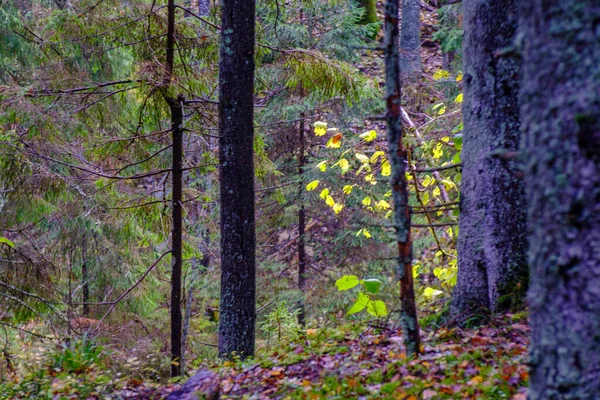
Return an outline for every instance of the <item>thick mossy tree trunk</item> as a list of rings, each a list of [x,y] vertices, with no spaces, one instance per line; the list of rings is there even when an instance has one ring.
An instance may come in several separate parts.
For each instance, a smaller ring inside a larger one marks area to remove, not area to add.
[[[407,152],[403,144],[403,138],[401,108],[401,83],[399,70],[398,37],[399,33],[398,14],[398,0],[386,0],[385,4],[384,43],[384,54],[386,81],[387,129],[387,136],[391,175],[390,179],[394,209],[394,224],[396,232],[396,240],[398,248],[397,272],[400,282],[401,312],[401,320],[404,343],[408,354],[420,354],[420,335],[416,309],[413,277],[412,262],[411,217],[408,201],[408,192],[406,176]]]
[[[522,50],[521,111],[526,159],[526,182],[530,236],[529,256],[531,279],[529,295],[532,331],[529,399],[597,399],[600,393],[600,63],[600,3],[596,0],[531,0],[520,4],[519,30],[525,40]]]
[[[458,280],[454,290],[451,311],[459,323],[475,313],[488,313],[519,304],[525,293],[528,279],[527,268],[526,207],[523,181],[515,163],[515,155],[520,143],[519,87],[520,61],[510,50],[516,38],[518,2],[514,0],[463,0],[465,34],[464,41],[464,92],[463,115],[464,122],[462,156],[463,166],[461,190],[461,208],[458,245]]]
[[[255,32],[255,0],[222,0],[222,9],[219,86],[220,162],[221,234],[221,282],[219,340],[219,353],[221,357],[231,357],[234,353],[242,358],[253,355],[255,344],[255,211],[253,145],[254,132],[253,127],[254,60]]]
[[[374,23],[378,21],[376,9],[376,0],[358,0],[358,6],[365,9],[365,12],[359,22],[361,24],[365,24]]]
[[[400,71],[403,76],[417,76],[422,72],[422,68],[420,54],[421,45],[420,38],[420,29],[421,25],[420,18],[420,0],[402,0],[402,18],[400,44]]]

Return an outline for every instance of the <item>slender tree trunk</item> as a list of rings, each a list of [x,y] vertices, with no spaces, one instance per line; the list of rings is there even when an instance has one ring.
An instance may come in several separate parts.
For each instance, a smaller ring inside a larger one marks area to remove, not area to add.
[[[420,0],[402,0],[402,19],[400,45],[400,71],[403,76],[415,76],[420,75],[422,70],[420,54],[421,45],[420,36],[420,29],[421,25],[420,18]]]
[[[306,320],[305,310],[306,296],[305,290],[306,282],[306,252],[305,243],[306,215],[305,206],[303,200],[304,184],[303,179],[303,175],[305,163],[305,120],[300,121],[299,134],[298,172],[299,176],[299,197],[300,207],[298,213],[298,287],[302,297],[300,307],[300,311],[298,315],[298,322],[301,326],[305,326]]]
[[[600,392],[600,65],[600,3],[596,0],[532,0],[519,3],[519,29],[524,39],[521,102],[522,129],[527,162],[526,181],[529,220],[531,288],[529,292],[530,318],[532,329],[529,399],[597,399]]]
[[[461,192],[461,208],[458,247],[459,262],[457,284],[453,292],[452,313],[460,323],[472,314],[495,312],[521,303],[526,290],[528,277],[527,268],[526,208],[524,184],[511,154],[518,150],[520,137],[519,94],[520,61],[507,51],[515,41],[518,15],[518,1],[514,0],[463,0],[465,34],[464,43],[464,92],[463,115],[464,122],[462,156],[463,164]]]
[[[82,297],[83,307],[82,314],[85,318],[89,316],[89,276],[88,271],[87,238],[87,234],[84,232],[82,240]]]
[[[182,204],[183,174],[182,168],[183,148],[183,98],[179,96],[178,100],[168,99],[171,112],[172,124],[173,157],[172,166],[173,183],[172,198],[173,217],[172,226],[172,263],[171,286],[171,355],[172,359],[171,372],[171,377],[180,376],[182,371],[180,366],[182,351],[182,313],[181,309],[182,287],[182,258],[183,236]]]
[[[397,272],[401,285],[402,314],[401,318],[405,345],[408,354],[418,354],[420,350],[420,335],[416,309],[412,265],[412,244],[410,230],[411,224],[406,175],[407,153],[402,141],[403,139],[401,109],[401,85],[398,62],[398,0],[386,0],[385,5],[384,45],[385,57],[387,118],[387,135],[389,150],[389,158],[392,172],[391,179],[394,207],[394,220],[398,250],[398,261]]]
[[[166,94],[165,99],[169,106],[171,117],[172,143],[172,175],[173,179],[172,196],[172,245],[171,249],[172,261],[171,286],[171,377],[181,376],[182,336],[182,313],[181,309],[182,287],[182,263],[183,229],[182,211],[183,171],[182,167],[183,159],[183,109],[184,99],[181,94],[175,99]],[[174,69],[175,37],[175,0],[168,0],[166,63],[164,83],[166,87],[170,87]]]
[[[219,332],[219,356],[231,357],[233,353],[243,358],[254,355],[255,337],[255,216],[253,142],[254,135],[253,120],[255,22],[255,0],[222,0],[222,9],[219,86],[220,166],[221,226],[221,286]]]

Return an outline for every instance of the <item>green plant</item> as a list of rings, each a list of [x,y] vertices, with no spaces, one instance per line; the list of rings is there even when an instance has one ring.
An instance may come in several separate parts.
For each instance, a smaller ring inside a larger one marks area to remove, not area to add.
[[[343,291],[348,290],[360,285],[361,290],[358,293],[356,301],[347,313],[350,315],[357,313],[365,309],[370,314],[376,317],[384,317],[388,315],[387,307],[383,301],[371,299],[371,294],[375,294],[379,293],[382,282],[375,278],[361,279],[354,275],[346,275],[336,281],[336,284],[338,291]]]
[[[297,316],[299,312],[299,309],[290,310],[290,309],[285,302],[281,302],[276,308],[267,315],[265,320],[260,325],[260,329],[267,337],[268,342],[275,336],[279,343],[286,339],[293,339],[300,329],[300,327],[297,322]]]
[[[107,354],[102,346],[97,345],[84,336],[84,337],[68,343],[64,343],[61,349],[54,353],[50,354],[51,362],[54,370],[58,372],[63,372],[79,374],[87,371],[95,365],[101,363]]]

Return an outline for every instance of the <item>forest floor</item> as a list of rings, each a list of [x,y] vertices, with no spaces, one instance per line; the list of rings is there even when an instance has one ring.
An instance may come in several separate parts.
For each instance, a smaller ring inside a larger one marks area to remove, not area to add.
[[[401,399],[406,400],[429,399],[502,399],[525,400],[528,377],[526,361],[530,334],[526,313],[500,315],[480,327],[468,329],[437,327],[423,330],[423,354],[416,358],[406,356],[399,329],[373,325],[349,324],[336,328],[308,329],[300,331],[290,342],[279,343],[270,350],[260,349],[256,357],[245,361],[216,362],[201,368],[214,371],[220,378],[221,399]],[[147,378],[134,378],[126,373],[115,373],[122,365],[113,365],[107,368],[101,357],[95,358],[85,351],[73,352],[70,358],[56,359],[35,370],[27,377],[0,385],[0,399],[162,399],[178,388],[177,384],[164,385]],[[62,369],[51,368],[58,361],[62,362]],[[110,362],[110,354],[103,357]],[[84,359],[94,361],[85,364]]]

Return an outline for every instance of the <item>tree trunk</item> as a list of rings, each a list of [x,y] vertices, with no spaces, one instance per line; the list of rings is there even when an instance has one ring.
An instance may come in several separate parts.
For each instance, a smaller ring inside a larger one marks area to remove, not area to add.
[[[82,240],[82,298],[83,308],[82,313],[83,317],[89,317],[89,275],[88,270],[87,247],[87,234],[84,232]]]
[[[182,178],[183,134],[183,98],[180,97],[176,100],[169,99],[172,120],[173,150],[172,172],[173,176],[172,205],[172,213],[173,217],[172,226],[172,263],[171,286],[171,355],[172,359],[171,370],[171,376],[173,377],[181,375],[182,333],[182,313],[181,308],[182,286],[182,251],[183,243],[182,196],[183,182]]]
[[[529,298],[532,325],[530,399],[596,399],[600,391],[600,68],[600,3],[595,0],[534,0],[520,3],[519,28],[524,37],[521,103],[522,127],[527,162],[526,175],[530,244],[529,256],[531,279]]]
[[[222,5],[219,88],[220,161],[221,231],[221,283],[219,341],[219,356],[230,357],[234,353],[242,358],[253,355],[255,342],[255,211],[253,145],[254,132],[253,127],[254,59],[255,31],[255,0],[223,0]]]
[[[518,304],[524,296],[527,284],[527,267],[526,210],[523,180],[519,175],[511,154],[518,150],[520,122],[518,101],[520,62],[506,50],[512,46],[516,35],[518,2],[514,0],[489,1],[481,0],[465,0],[463,4],[465,32],[464,43],[464,91],[463,118],[464,122],[462,156],[463,164],[461,191],[461,208],[458,245],[459,264],[457,285],[454,289],[451,311],[459,323],[475,313],[495,312]]]
[[[305,163],[305,140],[304,136],[305,124],[305,120],[300,121],[299,134],[298,170],[299,178],[299,197],[300,207],[298,213],[298,289],[301,293],[302,297],[300,307],[300,311],[298,315],[298,322],[301,326],[305,326],[306,320],[305,309],[306,295],[305,291],[306,281],[306,253],[305,242],[306,220],[306,212],[303,200],[304,184],[303,175]]]
[[[397,272],[401,285],[401,295],[402,311],[401,320],[405,346],[408,354],[418,354],[420,350],[420,338],[418,321],[417,317],[413,282],[412,259],[412,244],[410,232],[410,212],[406,176],[407,152],[402,142],[403,138],[401,110],[401,85],[398,61],[398,0],[386,0],[385,5],[384,43],[385,57],[387,119],[387,135],[389,150],[389,157],[392,173],[390,179],[393,195],[394,211],[394,223],[399,254]]]
[[[376,0],[358,0],[358,5],[360,8],[364,8],[365,11],[358,23],[363,25],[377,22],[378,20],[376,9]]]
[[[420,74],[422,70],[420,54],[421,45],[420,40],[420,29],[421,25],[420,18],[420,0],[402,0],[402,19],[400,45],[400,71],[403,76],[416,76]]]

